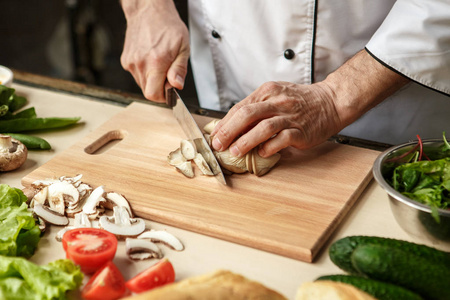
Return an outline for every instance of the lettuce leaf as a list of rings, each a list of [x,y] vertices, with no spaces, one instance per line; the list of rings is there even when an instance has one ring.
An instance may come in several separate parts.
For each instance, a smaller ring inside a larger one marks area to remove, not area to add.
[[[40,231],[31,212],[28,211],[27,198],[21,190],[4,184],[0,184],[0,255],[31,257],[34,253],[40,239]]]
[[[63,259],[55,261],[43,266],[37,265],[21,257],[14,257],[0,256],[0,299],[37,299],[41,300],[50,299],[66,299],[66,291],[78,289],[81,286],[83,278],[83,274],[78,266],[75,265],[71,260]]]

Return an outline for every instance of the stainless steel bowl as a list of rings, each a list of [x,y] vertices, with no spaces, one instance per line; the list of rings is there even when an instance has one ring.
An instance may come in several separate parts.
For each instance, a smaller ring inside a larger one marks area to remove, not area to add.
[[[394,217],[403,230],[416,239],[418,243],[422,243],[437,247],[444,250],[450,250],[450,210],[439,209],[439,217],[440,221],[439,224],[431,214],[431,210],[428,206],[411,199],[396,191],[386,180],[386,176],[392,173],[393,164],[389,160],[396,158],[412,149],[417,145],[417,141],[391,147],[378,156],[374,163],[373,170],[374,177],[377,182],[387,193],[390,200],[390,204]],[[442,140],[423,140],[423,146],[424,152],[432,159],[438,159],[439,148],[444,144]]]

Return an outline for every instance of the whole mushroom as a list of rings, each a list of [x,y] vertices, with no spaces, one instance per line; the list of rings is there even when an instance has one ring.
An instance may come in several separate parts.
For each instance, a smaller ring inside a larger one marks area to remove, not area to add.
[[[19,141],[7,135],[0,134],[0,171],[4,172],[14,170],[18,168],[23,165],[27,158],[28,151],[25,145]]]
[[[257,148],[255,148],[250,151],[243,157],[238,157],[234,156],[230,153],[229,149],[222,151],[214,151],[214,154],[222,167],[227,170],[234,173],[243,173],[247,172],[255,174],[257,176],[262,176],[269,172],[281,158],[281,154],[276,153],[269,157],[265,158],[261,157],[258,153]],[[209,135],[217,124],[219,120],[214,120],[204,126],[204,131]]]

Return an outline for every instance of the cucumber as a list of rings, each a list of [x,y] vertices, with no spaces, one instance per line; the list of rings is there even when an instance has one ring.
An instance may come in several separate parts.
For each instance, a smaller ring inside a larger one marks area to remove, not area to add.
[[[351,260],[354,267],[362,274],[372,279],[387,282],[401,286],[414,292],[420,294],[423,298],[433,300],[450,299],[450,268],[442,263],[433,262],[425,257],[410,253],[400,249],[381,245],[368,244],[359,246],[354,250],[351,256]]]
[[[401,240],[370,236],[351,236],[340,239],[332,244],[329,249],[329,256],[334,264],[343,270],[351,274],[358,274],[358,271],[353,266],[351,262],[351,256],[356,247],[363,245],[369,245],[371,244],[387,246],[394,249],[400,249],[408,253],[414,254],[418,256],[426,258],[433,262],[438,262],[447,266],[450,268],[450,253],[438,250],[434,248]]]
[[[328,280],[340,282],[350,284],[379,300],[424,300],[421,296],[409,290],[399,286],[392,284],[376,280],[353,275],[328,275],[326,276],[322,276],[316,279],[319,280]]]

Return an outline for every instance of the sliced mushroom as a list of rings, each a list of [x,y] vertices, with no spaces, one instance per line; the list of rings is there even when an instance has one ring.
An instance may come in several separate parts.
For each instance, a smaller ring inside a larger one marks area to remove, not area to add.
[[[21,142],[7,135],[0,134],[0,171],[4,172],[14,170],[18,168],[23,165],[27,158],[28,151],[25,145]]]
[[[81,179],[83,175],[81,174],[79,174],[73,177],[70,177],[62,176],[58,179],[61,181],[66,181],[72,184],[76,187],[80,184],[81,184]]]
[[[194,143],[190,140],[181,140],[180,145],[181,152],[184,157],[186,160],[190,160],[194,159],[197,153],[196,147]]]
[[[65,216],[58,213],[43,205],[39,204],[35,204],[33,210],[34,208],[34,212],[46,222],[55,225],[63,226],[68,224],[69,223],[69,219]]]
[[[65,210],[66,204],[71,205],[76,205],[79,200],[79,193],[77,189],[71,183],[64,181],[59,181],[48,186],[48,192],[47,199],[49,203],[50,208],[56,211],[61,214],[65,214]]]
[[[91,218],[97,214],[98,214],[98,210],[97,205],[98,207],[99,203],[105,201],[104,197],[103,196],[105,191],[104,190],[103,186],[99,186],[95,189],[94,189],[87,199],[83,207],[82,211],[86,214],[90,216],[90,218]]]
[[[80,198],[88,197],[93,190],[93,188],[89,185],[85,183],[81,183],[77,186],[76,186],[80,194]]]
[[[61,242],[65,233],[70,230],[78,228],[74,226],[67,226],[58,231],[56,235],[55,236],[56,241]]]
[[[114,206],[118,206],[126,208],[130,216],[133,216],[130,205],[128,201],[125,196],[116,192],[107,192],[105,196],[106,202],[102,205],[109,209],[113,209]]]
[[[170,248],[177,251],[181,251],[184,250],[184,246],[179,239],[174,236],[168,232],[164,230],[149,230],[151,231],[146,231],[139,235],[137,239],[148,239],[153,242],[158,243],[158,242],[162,243],[166,245]]]
[[[59,180],[55,179],[48,179],[44,180],[37,180],[31,183],[31,187],[32,187],[37,190],[39,190],[43,188],[44,187],[51,185],[51,184],[59,182]]]
[[[33,208],[28,208],[28,211],[31,212],[35,221],[35,224],[39,227],[41,234],[44,234],[46,230],[47,226],[46,222],[40,217],[36,214]]]
[[[130,218],[127,209],[123,207],[115,206],[113,209],[113,217],[104,216],[100,217],[99,222],[100,227],[116,235],[117,238],[122,239],[126,237],[132,237],[137,236],[142,233],[145,229],[145,221],[140,218]]]
[[[174,166],[177,168],[178,172],[179,171],[184,175],[189,178],[193,178],[194,176],[194,172],[193,170],[191,161],[186,161],[180,164]]]
[[[211,169],[204,158],[201,153],[197,153],[193,159],[198,168],[201,170],[204,175],[206,175],[210,176],[214,175]]]
[[[173,166],[176,166],[185,162],[186,162],[186,158],[183,155],[180,148],[177,149],[169,153],[169,155],[167,159],[169,164]]]
[[[55,239],[60,242],[62,240],[64,233],[72,229],[86,227],[92,227],[91,223],[88,216],[84,213],[82,212],[74,215],[74,222],[72,226],[67,226],[56,233]]]
[[[48,186],[45,186],[33,196],[30,203],[30,207],[34,207],[35,203],[39,203],[40,204],[45,205],[49,202],[47,202],[48,190]]]
[[[194,173],[191,162],[192,161],[186,160],[181,151],[181,148],[178,148],[170,153],[167,159],[169,164],[176,167],[177,170],[187,177],[191,178],[194,177]]]
[[[133,260],[143,260],[152,258],[156,258],[158,259],[163,257],[162,253],[158,246],[152,242],[148,240],[139,239],[131,238],[126,238],[126,252],[129,258]]]
[[[92,227],[92,225],[90,220],[87,214],[80,212],[74,216],[74,226],[79,227]]]
[[[83,206],[79,203],[77,206],[73,207],[67,207],[65,211],[66,216],[70,218],[72,218],[76,215],[80,213],[82,213]],[[90,216],[93,217],[93,215]]]

